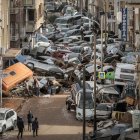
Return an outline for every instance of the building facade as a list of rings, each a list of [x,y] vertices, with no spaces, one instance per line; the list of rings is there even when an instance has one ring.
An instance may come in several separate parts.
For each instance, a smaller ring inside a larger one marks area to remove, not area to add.
[[[26,33],[28,34],[33,33],[39,29],[42,25],[44,22],[44,0],[24,0],[25,17],[25,21]]]
[[[24,17],[24,12],[23,1],[21,0],[10,0],[10,48],[20,48],[22,43],[22,40],[25,36],[25,21],[23,17]]]
[[[9,9],[10,9],[9,4],[9,0],[0,0],[0,18],[1,16],[0,21],[0,53],[3,54],[4,54],[7,49],[9,48],[10,44],[10,28],[9,24],[10,26],[10,22]]]

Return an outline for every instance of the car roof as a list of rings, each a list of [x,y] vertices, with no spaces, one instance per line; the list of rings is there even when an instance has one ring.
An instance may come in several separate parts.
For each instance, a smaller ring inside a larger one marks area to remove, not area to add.
[[[9,111],[14,109],[6,108],[0,108],[0,113],[7,113],[5,112]]]

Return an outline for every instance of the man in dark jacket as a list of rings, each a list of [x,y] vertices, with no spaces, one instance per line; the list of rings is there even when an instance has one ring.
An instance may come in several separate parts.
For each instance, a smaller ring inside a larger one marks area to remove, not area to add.
[[[28,114],[27,113],[28,125],[28,130],[31,131],[31,127],[33,116],[33,115],[30,110]]]
[[[39,124],[37,119],[36,117],[32,124],[33,136],[34,138],[35,136],[35,132],[37,137],[38,136],[38,132]]]
[[[24,127],[24,120],[23,122],[22,118],[19,117],[17,123],[18,130],[18,134],[17,138],[19,139],[19,135],[22,139]]]

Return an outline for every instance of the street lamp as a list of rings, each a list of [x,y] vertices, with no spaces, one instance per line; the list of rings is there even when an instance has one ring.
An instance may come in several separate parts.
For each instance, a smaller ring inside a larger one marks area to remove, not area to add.
[[[94,50],[94,90],[93,95],[94,93],[93,97],[94,95],[94,137],[96,137],[97,124],[96,123],[96,37],[98,33],[99,28],[100,26],[99,27],[100,24],[96,21],[94,26],[92,28],[94,36],[94,48],[93,46]],[[96,24],[96,28],[95,26]]]

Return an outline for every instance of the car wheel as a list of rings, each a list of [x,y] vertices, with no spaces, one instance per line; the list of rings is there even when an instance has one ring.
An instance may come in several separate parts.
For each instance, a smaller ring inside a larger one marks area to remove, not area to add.
[[[70,111],[70,104],[68,103],[66,103],[66,109]]]
[[[13,123],[12,129],[15,130],[15,129],[17,125],[17,121],[16,119]]]
[[[6,128],[5,124],[2,128],[2,132],[3,134],[6,130]]]

